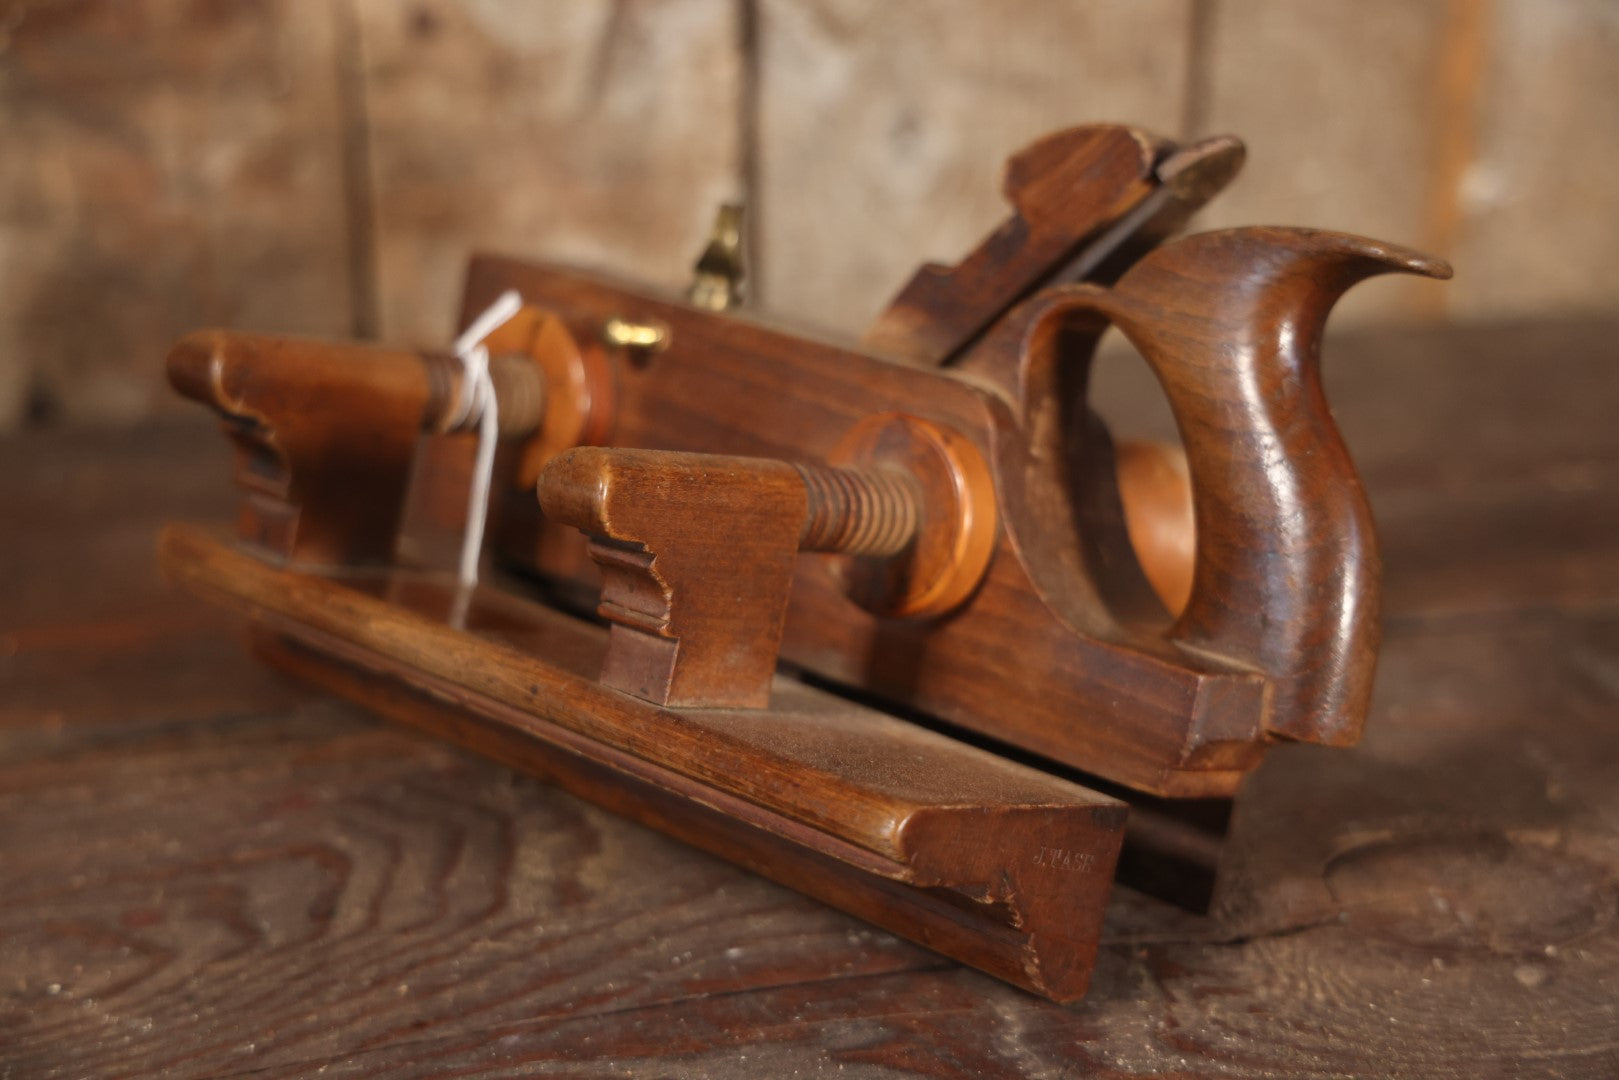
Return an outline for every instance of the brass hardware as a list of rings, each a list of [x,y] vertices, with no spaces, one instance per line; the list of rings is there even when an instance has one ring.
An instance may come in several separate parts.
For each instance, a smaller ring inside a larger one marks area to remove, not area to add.
[[[743,206],[736,203],[725,203],[718,208],[707,245],[694,266],[694,276],[688,292],[688,300],[693,306],[715,311],[722,311],[738,306],[743,300],[746,269],[743,248]]]
[[[602,337],[606,344],[615,348],[650,352],[660,351],[667,346],[669,334],[666,326],[656,321],[634,321],[615,316],[609,319],[603,328]]]

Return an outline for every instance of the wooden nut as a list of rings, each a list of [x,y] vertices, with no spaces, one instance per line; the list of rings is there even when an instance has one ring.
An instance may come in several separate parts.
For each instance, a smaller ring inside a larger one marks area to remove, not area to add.
[[[540,392],[530,395],[527,404],[540,412],[531,436],[525,444],[512,481],[517,488],[533,488],[547,460],[568,448],[602,442],[612,428],[614,382],[611,361],[603,347],[593,342],[582,347],[557,314],[526,304],[516,316],[492,333],[486,341],[492,355],[507,365],[519,357],[529,361],[539,373]]]
[[[865,472],[889,472],[909,477],[921,495],[915,503],[914,540],[902,551],[889,557],[847,556],[841,571],[849,597],[872,613],[893,617],[924,617],[944,614],[966,601],[982,580],[994,551],[997,532],[997,515],[992,474],[982,455],[972,443],[952,429],[908,415],[889,412],[868,418],[850,431],[829,459],[833,465]]]

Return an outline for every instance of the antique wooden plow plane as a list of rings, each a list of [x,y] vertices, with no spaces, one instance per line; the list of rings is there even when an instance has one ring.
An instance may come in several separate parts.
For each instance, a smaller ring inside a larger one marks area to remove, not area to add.
[[[470,747],[1027,989],[1064,1001],[1084,994],[1128,818],[1179,799],[1229,797],[1275,742],[1354,743],[1365,716],[1378,640],[1379,557],[1367,502],[1323,396],[1318,366],[1321,329],[1335,300],[1358,279],[1392,270],[1447,277],[1443,262],[1372,240],[1304,229],[1243,228],[1172,238],[1241,166],[1242,144],[1227,137],[1182,146],[1124,126],[1086,126],[1049,135],[1009,159],[1004,186],[1014,212],[956,266],[923,265],[858,343],[837,344],[792,332],[736,310],[742,283],[736,216],[724,213],[687,294],[669,297],[568,269],[484,256],[471,262],[458,346],[446,354],[204,331],[182,338],[167,360],[173,387],[218,412],[235,450],[241,503],[234,531],[176,524],[161,539],[161,562],[172,579],[249,614],[257,651],[268,661],[383,714]],[[1117,443],[1087,404],[1087,378],[1099,337],[1114,326],[1156,373],[1179,427],[1185,452]]]

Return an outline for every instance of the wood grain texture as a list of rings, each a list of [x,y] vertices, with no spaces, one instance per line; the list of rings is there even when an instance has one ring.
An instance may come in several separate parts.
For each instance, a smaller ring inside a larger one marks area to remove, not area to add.
[[[341,335],[350,329],[346,214],[340,153],[343,125],[336,82],[337,58],[331,7],[316,0],[287,0],[245,5],[156,0],[8,5],[0,18],[0,321],[0,430],[27,414],[78,421],[127,421],[152,413],[166,396],[152,376],[169,341],[197,325],[222,324],[246,330]]]
[[[1619,601],[1619,567],[1611,558],[1610,537],[1619,534],[1619,501],[1603,498],[1619,471],[1619,436],[1610,420],[1618,403],[1609,378],[1583,363],[1611,354],[1612,319],[1589,318],[1548,323],[1524,320],[1470,327],[1433,327],[1330,335],[1321,357],[1327,397],[1369,492],[1384,549],[1385,617],[1396,622],[1423,613],[1448,619],[1532,609],[1547,603],[1580,607]],[[1112,354],[1099,365],[1098,394],[1117,429],[1131,435],[1173,440],[1177,435],[1159,388],[1139,356]]]
[[[683,281],[714,203],[744,195],[755,210],[756,296],[780,312],[853,334],[865,325],[919,259],[956,259],[1005,213],[992,181],[1001,158],[1036,133],[1081,121],[1124,119],[1182,137],[1232,130],[1249,138],[1255,165],[1205,221],[1215,226],[1304,220],[1426,247],[1464,269],[1456,285],[1415,291],[1375,284],[1349,301],[1345,321],[1611,310],[1619,301],[1612,279],[1618,129],[1611,121],[1619,32],[1608,0],[1466,0],[1317,7],[1269,1],[995,5],[762,0],[749,45],[731,0],[524,5],[487,0],[208,3],[197,0],[11,4],[0,19],[0,430],[34,419],[133,421],[164,401],[146,375],[166,342],[195,325],[332,335],[354,329],[416,344],[442,344],[465,253],[475,246],[586,262],[672,284]]]
[[[925,366],[950,363],[1007,310],[1045,283],[1080,280],[1110,283],[1137,258],[1176,231],[1235,176],[1245,156],[1240,140],[1222,136],[1186,148],[1138,128],[1095,124],[1072,127],[1046,136],[1007,159],[1001,188],[1013,212],[955,265],[924,263],[862,335],[862,345],[873,353]]]
[[[1254,776],[1233,826],[1232,850],[1249,860],[1208,922],[1117,889],[1091,996],[1074,1008],[1044,1004],[496,766],[277,683],[200,611],[161,593],[148,552],[162,517],[218,515],[230,499],[217,433],[200,424],[122,435],[34,435],[0,442],[0,516],[28,527],[0,529],[0,702],[0,1066],[18,1077],[211,1076],[935,1076],[1593,1078],[1619,1072],[1619,783],[1619,527],[1609,322],[1342,337],[1325,350],[1340,426],[1362,465],[1385,539],[1390,621],[1367,741],[1352,751],[1299,748],[1275,753]]]
[[[1241,229],[1202,233],[1177,240],[1143,258],[1111,291],[1083,285],[1069,290],[1067,302],[1110,319],[1145,356],[1163,384],[1187,452],[1198,532],[1191,594],[1168,636],[1204,652],[1238,658],[1273,677],[1274,715],[1266,725],[1291,738],[1346,746],[1357,740],[1369,696],[1379,634],[1381,566],[1370,508],[1320,387],[1320,335],[1337,296],[1364,278],[1395,271],[1448,278],[1449,266],[1410,250],[1317,230]],[[1026,376],[1038,388],[1053,384]]]
[[[173,558],[183,530],[164,532],[165,565],[190,585],[232,596],[255,616],[261,658],[393,719],[477,752],[997,976],[1060,1001],[1082,997],[1089,980],[1126,813],[1120,802],[800,685],[783,685],[780,712],[725,710],[663,712],[602,689],[589,673],[603,645],[601,629],[496,597],[475,598],[468,620],[477,633],[498,639],[494,652],[466,648],[457,632],[401,648],[398,642],[447,609],[445,590],[407,577],[388,585],[426,603],[407,613],[319,579],[295,579],[218,544],[211,555]],[[232,561],[252,566],[226,575],[218,572]]]
[[[448,339],[468,252],[476,248],[566,258],[674,286],[685,283],[716,205],[739,194],[738,100],[741,70],[734,4],[727,0],[603,4],[584,0],[539,5],[435,0],[403,6],[384,0],[358,0],[374,190],[381,333],[387,339],[437,345]]]
[[[538,490],[547,519],[582,530],[603,583],[597,613],[611,624],[611,637],[599,672],[603,686],[667,706],[700,706],[762,710],[769,706],[801,531],[808,520],[808,500],[803,480],[791,463],[769,459],[580,447],[557,456],[542,473]]]
[[[483,0],[208,3],[197,0],[14,2],[0,17],[0,430],[33,419],[132,421],[165,400],[146,375],[167,342],[195,325],[332,335],[355,329],[414,344],[443,344],[465,253],[475,247],[579,260],[674,285],[684,280],[714,204],[745,195],[755,213],[756,297],[785,314],[855,334],[921,258],[956,259],[1006,212],[993,183],[1001,158],[1036,133],[1082,121],[1126,120],[1182,137],[1232,130],[1249,138],[1254,166],[1205,220],[1212,226],[1305,220],[1425,247],[1463,268],[1456,285],[1416,290],[1374,284],[1348,302],[1344,321],[1611,310],[1619,301],[1612,279],[1618,128],[1610,121],[1619,39],[1608,0],[1462,0],[1319,7],[1266,1],[995,5],[762,0],[749,46],[731,0],[524,5]]]
[[[136,744],[77,741],[44,760],[12,760],[1,781],[7,820],[5,1062],[21,1075],[323,1075],[508,1075],[592,1072],[743,1076],[769,1071],[877,1076],[892,1068],[950,1077],[1083,1068],[1094,1075],[1605,1076],[1612,1068],[1616,943],[1608,890],[1615,874],[1612,740],[1598,725],[1612,697],[1557,698],[1554,714],[1585,725],[1541,743],[1535,761],[1508,750],[1523,738],[1524,713],[1495,712],[1507,722],[1468,762],[1495,762],[1483,775],[1464,762],[1434,774],[1456,731],[1402,720],[1403,738],[1288,766],[1261,805],[1335,823],[1326,841],[1300,846],[1301,828],[1266,837],[1271,891],[1323,890],[1321,849],[1335,850],[1323,908],[1239,935],[1152,921],[1146,901],[1122,897],[1091,1000],[1074,1010],[1050,1007],[962,971],[937,968],[912,949],[500,769],[321,704],[267,717],[193,723]],[[1481,738],[1469,712],[1524,672],[1502,666],[1502,683],[1450,678],[1447,723]],[[1444,642],[1399,659],[1393,692],[1408,695],[1446,669]],[[1580,640],[1612,661],[1612,625],[1574,623],[1552,650]],[[1438,777],[1390,801],[1391,780],[1411,770]]]
[[[1241,135],[1249,147],[1249,168],[1198,222],[1204,227],[1298,222],[1419,246],[1430,238],[1427,215],[1434,160],[1431,97],[1445,30],[1445,4],[1379,0],[1351,5],[1300,5],[1281,0],[1216,1],[1208,28],[1206,99],[1196,104],[1200,135],[1229,132]],[[1373,283],[1346,300],[1337,318],[1345,324],[1409,315],[1421,309],[1416,290]]]
[[[602,684],[661,705],[768,709],[798,553],[850,556],[842,565],[848,595],[868,609],[898,618],[946,614],[962,605],[981,581],[996,546],[995,490],[989,467],[965,439],[911,417],[878,414],[843,448],[860,463],[854,467],[834,467],[762,458],[581,446],[554,457],[538,480],[539,503],[548,521],[581,529],[602,584],[597,614],[611,624],[611,636],[600,674]]]
[[[175,391],[216,411],[235,450],[243,502],[236,516],[239,536],[264,554],[279,559],[320,563],[383,562],[391,556],[414,451],[420,432],[434,422],[434,383],[430,361],[420,354],[354,343],[339,344],[201,330],[183,337],[169,353],[166,372]]]
[[[1092,4],[859,3],[842,0],[764,0],[759,11],[758,183],[752,197],[761,244],[755,301],[785,316],[852,335],[865,328],[921,261],[954,263],[1008,213],[997,180],[1002,161],[1041,134],[1077,123],[1103,121],[1137,124],[1172,137],[1178,133],[1187,64],[1190,3],[1185,0]]]
[[[1261,751],[1265,685],[1243,662],[1176,650],[1155,630],[1118,620],[1071,541],[1073,511],[1051,479],[1055,463],[1031,460],[1035,448],[1004,400],[981,381],[884,361],[744,319],[722,320],[578,273],[495,258],[479,258],[470,272],[466,311],[475,312],[508,287],[586,327],[601,326],[613,315],[667,326],[671,345],[645,364],[620,364],[620,406],[612,439],[621,446],[795,460],[828,460],[846,432],[878,411],[897,411],[954,431],[995,467],[1001,527],[987,575],[963,614],[931,620],[880,619],[851,601],[835,566],[812,556],[800,558],[783,639],[783,659],[831,679],[1143,790],[1183,796],[1228,795]],[[512,501],[499,548],[508,559],[564,582],[581,581],[583,542],[570,533],[571,547],[548,542],[545,523],[519,516],[525,502]],[[1015,332],[985,340],[977,349],[1006,359],[1020,337]],[[867,660],[878,647],[889,660],[879,665]]]

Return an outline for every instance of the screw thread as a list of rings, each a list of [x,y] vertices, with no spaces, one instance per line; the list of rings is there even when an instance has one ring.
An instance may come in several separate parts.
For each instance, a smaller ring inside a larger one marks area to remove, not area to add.
[[[840,468],[801,464],[795,465],[805,485],[809,510],[800,540],[801,550],[861,556],[892,556],[904,550],[913,541],[919,525],[921,494],[913,477],[901,470],[874,468]]]
[[[527,437],[537,431],[544,417],[546,388],[542,374],[529,358],[520,354],[499,354],[490,358],[490,375],[498,405],[498,428],[502,438]],[[424,413],[424,427],[442,434],[477,430],[481,410],[466,408],[460,397],[468,392],[461,363],[450,355],[431,353],[422,356],[429,380],[429,397]]]

